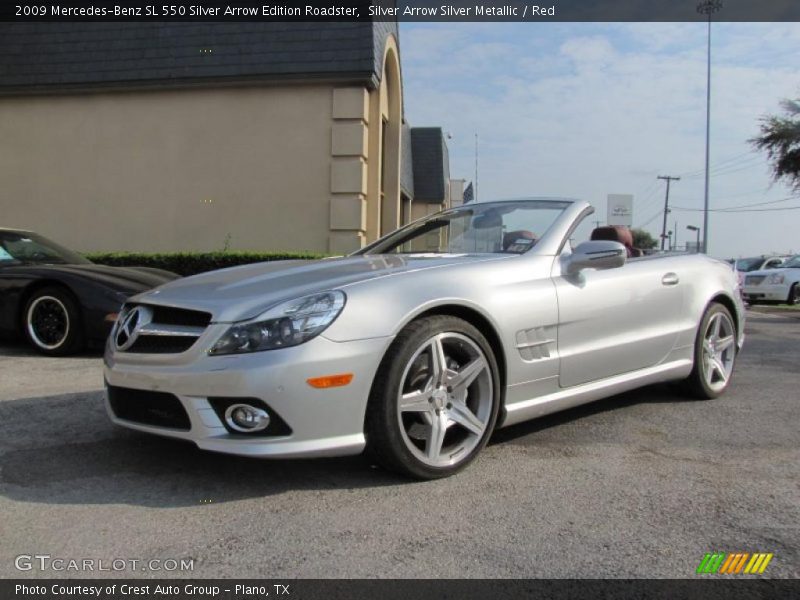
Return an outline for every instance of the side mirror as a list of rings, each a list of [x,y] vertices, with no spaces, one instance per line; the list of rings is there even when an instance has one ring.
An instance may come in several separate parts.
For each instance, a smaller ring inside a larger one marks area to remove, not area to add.
[[[585,268],[602,269],[618,268],[624,265],[627,257],[627,252],[624,246],[619,242],[598,240],[583,242],[576,247],[571,255],[566,257],[566,273],[573,276]]]

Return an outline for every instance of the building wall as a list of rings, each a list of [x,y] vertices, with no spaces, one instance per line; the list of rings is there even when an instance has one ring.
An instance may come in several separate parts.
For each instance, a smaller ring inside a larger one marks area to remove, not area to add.
[[[107,250],[164,251],[222,249],[227,240],[231,249],[343,252],[358,248],[366,238],[366,204],[368,175],[380,162],[368,160],[370,92],[363,88],[292,84],[255,87],[12,97],[0,97],[0,226],[34,229],[80,251]]]

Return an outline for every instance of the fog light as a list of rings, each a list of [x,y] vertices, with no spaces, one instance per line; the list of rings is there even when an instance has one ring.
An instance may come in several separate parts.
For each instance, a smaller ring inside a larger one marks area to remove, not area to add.
[[[269,426],[270,420],[269,414],[265,410],[245,404],[233,404],[226,409],[225,414],[225,419],[228,426],[237,431],[242,432],[255,432],[263,430]]]

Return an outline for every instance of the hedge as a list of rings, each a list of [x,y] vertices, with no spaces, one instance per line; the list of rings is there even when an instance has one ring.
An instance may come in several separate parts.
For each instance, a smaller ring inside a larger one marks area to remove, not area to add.
[[[83,256],[97,264],[113,266],[125,266],[148,267],[162,269],[186,276],[228,267],[267,261],[325,258],[325,255],[310,253],[272,252],[246,252],[226,251],[224,252],[189,253],[146,253],[128,252],[106,253],[88,253]]]

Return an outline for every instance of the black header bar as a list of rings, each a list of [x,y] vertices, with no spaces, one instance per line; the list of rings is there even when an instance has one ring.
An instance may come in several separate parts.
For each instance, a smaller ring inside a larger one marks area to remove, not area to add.
[[[515,0],[290,0],[190,0],[0,0],[0,21],[11,22],[128,21],[275,21],[281,22],[386,20],[428,22],[687,22],[707,20],[709,11],[714,21],[737,22],[777,22],[800,21],[800,0],[533,0],[526,2]]]

